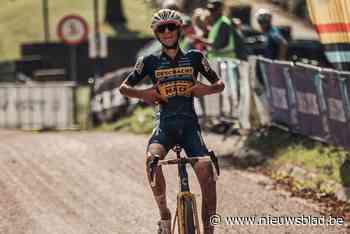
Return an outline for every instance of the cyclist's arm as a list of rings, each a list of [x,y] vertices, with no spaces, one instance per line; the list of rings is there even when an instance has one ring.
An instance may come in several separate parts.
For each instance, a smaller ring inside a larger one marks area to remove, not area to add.
[[[144,58],[140,57],[137,61],[134,68],[134,71],[130,73],[120,86],[119,90],[121,94],[131,98],[138,98],[142,99],[143,98],[144,90],[143,90],[135,88],[133,87],[142,80],[147,74],[144,62]]]
[[[132,98],[136,98],[141,99],[147,102],[148,103],[152,103],[167,102],[166,98],[161,96],[154,87],[143,89],[134,88],[133,85],[134,86],[144,78],[149,76],[147,71],[147,67],[146,63],[143,58],[139,58],[135,66],[135,68],[133,72],[129,74],[129,75],[121,85],[119,88],[120,93],[125,96]]]
[[[128,79],[124,80],[124,81],[119,88],[119,90],[121,94],[130,98],[135,98],[144,99],[145,93],[148,90],[152,88],[145,89],[141,89],[135,88],[129,84]]]
[[[219,80],[209,86],[209,92],[208,94],[220,93],[221,92],[224,90],[225,86],[224,82],[220,79]]]
[[[211,67],[207,59],[202,53],[198,52],[197,53],[196,58],[197,63],[197,67],[198,71],[212,84],[209,86],[208,87],[207,94],[204,95],[218,93],[223,91],[225,87],[224,82],[218,77],[216,73]]]

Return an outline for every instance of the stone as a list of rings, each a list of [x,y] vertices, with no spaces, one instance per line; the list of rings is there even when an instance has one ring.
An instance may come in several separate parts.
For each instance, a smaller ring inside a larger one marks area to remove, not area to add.
[[[307,171],[302,168],[294,166],[292,169],[291,173],[290,171],[290,176],[297,180],[301,181],[305,181],[307,178]]]
[[[344,187],[340,185],[337,189],[335,193],[335,194],[337,198],[338,199],[345,202],[350,202],[350,187]]]
[[[290,175],[293,170],[293,167],[295,167],[291,164],[285,164],[281,166],[277,169],[277,173],[283,175]]]
[[[238,152],[236,156],[244,165],[249,166],[254,166],[261,165],[267,158],[262,155],[262,153],[256,150],[245,148],[247,147],[242,147]]]

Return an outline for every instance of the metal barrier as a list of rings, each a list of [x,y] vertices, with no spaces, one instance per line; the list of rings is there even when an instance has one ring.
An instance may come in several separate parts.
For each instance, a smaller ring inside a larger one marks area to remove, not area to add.
[[[211,66],[216,73],[222,78],[224,82],[226,87],[223,93],[221,93],[218,95],[211,95],[200,98],[195,98],[195,108],[198,116],[204,116],[208,117],[221,118],[233,119],[239,117],[239,110],[240,86],[240,76],[239,67],[242,61],[231,59],[216,59],[210,61]],[[205,78],[205,77],[200,74],[198,80],[204,83],[208,83]]]
[[[308,136],[308,137],[326,142],[347,148],[350,148],[350,101],[349,97],[350,87],[350,73],[337,71],[332,69],[327,69],[298,63],[294,64],[268,60],[259,58],[258,62],[261,69],[267,95],[271,110],[272,121],[277,124],[281,124],[287,127],[290,131]]]
[[[229,59],[218,59],[210,61],[211,66],[223,80],[226,86],[225,91],[217,95],[211,95],[200,98],[195,98],[195,108],[198,115],[211,118],[216,118],[220,121],[238,119],[241,127],[245,129],[252,129],[273,123],[287,128],[291,131],[319,140],[345,147],[350,148],[350,101],[350,73],[341,72],[304,64],[270,60],[260,57],[250,56],[248,62]],[[129,104],[136,104],[135,100],[123,98],[114,85],[111,89],[105,89],[96,95],[92,102],[94,112],[100,112],[107,111],[112,108],[125,113],[125,108],[118,108],[129,102]],[[201,74],[198,79],[202,82],[207,82]]]
[[[45,83],[21,84],[7,83],[0,83],[0,128],[16,128],[32,130],[33,129],[67,129],[74,128],[76,124],[76,102],[75,97],[76,87],[73,82],[49,82]]]

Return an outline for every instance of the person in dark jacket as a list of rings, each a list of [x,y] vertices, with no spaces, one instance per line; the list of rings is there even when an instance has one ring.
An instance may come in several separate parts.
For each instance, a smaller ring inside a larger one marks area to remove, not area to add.
[[[267,42],[264,52],[263,56],[270,59],[285,60],[286,60],[287,56],[287,42],[278,29],[278,28],[272,25],[272,14],[268,11],[264,9],[259,9],[256,14],[256,18],[259,24],[264,35],[266,36]]]

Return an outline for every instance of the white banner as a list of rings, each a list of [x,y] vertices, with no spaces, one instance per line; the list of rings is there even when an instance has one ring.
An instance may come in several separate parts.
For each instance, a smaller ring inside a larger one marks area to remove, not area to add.
[[[0,84],[0,127],[5,128],[39,129],[48,128],[60,129],[73,128],[74,126],[74,84],[71,82],[62,82],[58,83],[54,82],[50,82],[46,83],[42,83],[26,85],[9,84]]]

